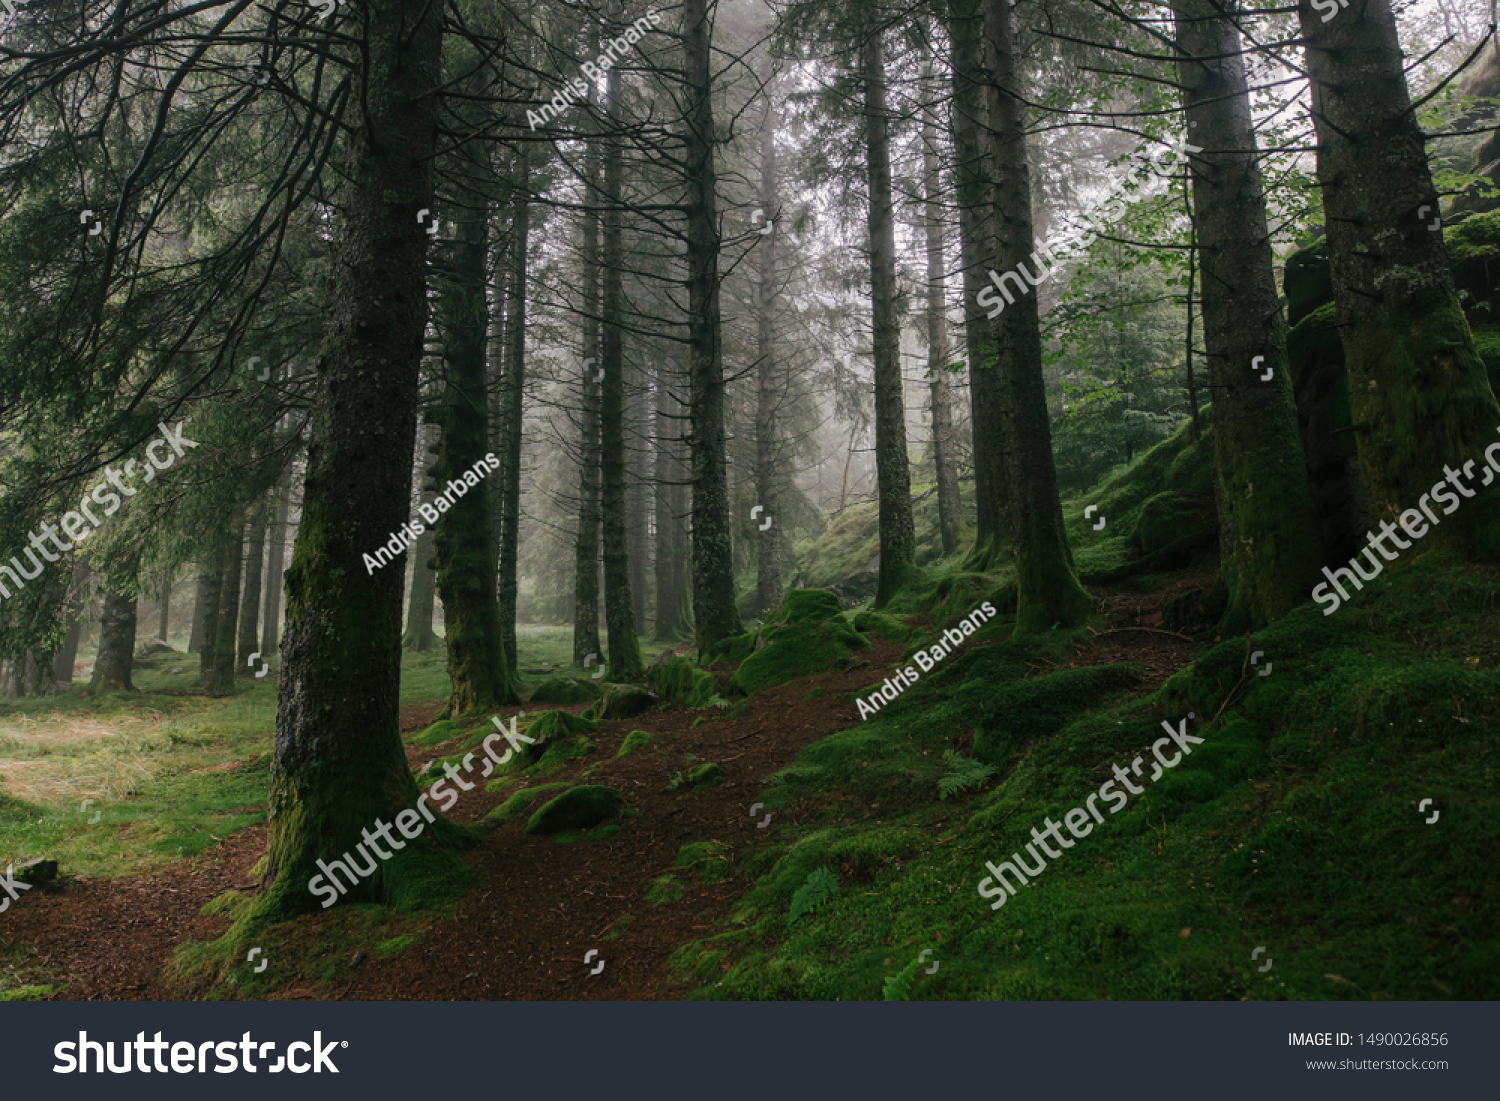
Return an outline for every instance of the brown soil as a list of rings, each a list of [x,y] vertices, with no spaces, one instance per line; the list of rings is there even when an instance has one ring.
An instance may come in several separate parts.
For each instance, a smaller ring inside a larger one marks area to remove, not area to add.
[[[675,707],[600,726],[594,753],[528,785],[570,780],[603,761],[587,782],[616,786],[639,814],[612,838],[566,844],[522,833],[529,810],[489,833],[481,845],[463,856],[484,878],[449,915],[393,918],[389,935],[421,933],[420,942],[389,957],[346,951],[332,985],[315,985],[301,975],[288,975],[272,997],[295,999],[658,999],[679,997],[666,963],[673,950],[722,928],[734,901],[747,890],[737,857],[810,809],[795,805],[775,812],[771,826],[762,830],[750,812],[769,776],[790,764],[804,746],[860,721],[848,693],[880,682],[902,648],[876,639],[873,650],[846,669],[763,691],[736,719]],[[67,983],[56,999],[159,999],[185,996],[162,978],[175,946],[215,938],[229,928],[227,917],[200,915],[201,906],[232,888],[252,889],[250,870],[265,851],[264,825],[227,836],[215,849],[152,876],[103,880],[68,877],[62,887],[30,892],[5,915],[6,938],[35,950],[14,976],[26,983]],[[1158,605],[1176,589],[1146,597],[1115,593],[1103,598],[1114,624],[1076,654],[1070,666],[1128,660],[1145,664],[1152,686],[1189,662],[1192,643],[1161,628]],[[672,864],[683,844],[721,841],[734,862],[729,877],[710,887]],[[672,776],[687,770],[688,756],[724,766],[725,781],[699,790],[667,790]],[[479,786],[461,795],[449,817],[474,824],[517,789],[489,795]],[[342,907],[299,923],[282,955],[302,956]],[[671,875],[687,889],[681,900],[653,905],[644,891],[663,875]],[[402,709],[403,736],[431,725],[440,703]],[[647,729],[654,741],[620,761],[614,757],[629,731]],[[414,766],[455,751],[442,746],[407,749]],[[723,683],[728,666],[713,670]]]

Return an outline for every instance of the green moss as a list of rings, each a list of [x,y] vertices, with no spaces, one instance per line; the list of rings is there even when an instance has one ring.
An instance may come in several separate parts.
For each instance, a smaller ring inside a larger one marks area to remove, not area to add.
[[[20,987],[8,990],[0,990],[0,1002],[40,1001],[45,1000],[64,987],[58,985],[34,985]]]
[[[383,941],[373,947],[373,952],[382,957],[387,957],[398,953],[419,943],[422,938],[420,934],[407,934]]]
[[[623,804],[623,795],[618,789],[600,785],[584,785],[569,789],[546,804],[533,815],[525,827],[525,832],[533,834],[549,834],[568,829],[588,829],[617,815]]]
[[[685,872],[695,867],[699,869],[697,874],[700,882],[711,885],[727,879],[732,869],[730,857],[731,847],[721,841],[710,841],[690,843],[680,849],[673,863],[673,867]]]
[[[1283,284],[1288,303],[1288,323],[1295,326],[1320,305],[1331,302],[1334,297],[1325,239],[1320,238],[1313,243],[1291,254],[1286,261]]]
[[[636,730],[627,735],[617,754],[617,758],[624,757],[637,750],[643,748],[651,743],[653,739],[651,734],[642,730]]]
[[[592,702],[602,695],[603,689],[596,683],[589,679],[581,679],[566,677],[555,677],[545,681],[534,690],[530,698],[531,703],[567,706]]]
[[[428,746],[437,745],[457,738],[464,732],[459,723],[452,720],[445,719],[436,722],[424,730],[411,736],[408,740],[409,744],[416,746]]]
[[[623,828],[623,824],[618,822],[609,822],[592,829],[569,829],[556,833],[553,837],[554,842],[558,844],[567,844],[606,840],[617,834]]]
[[[678,880],[668,875],[655,878],[645,889],[645,897],[653,904],[658,905],[679,900],[685,896],[685,886]]]
[[[595,709],[598,715],[599,721],[610,721],[637,716],[654,707],[660,702],[657,696],[643,688],[635,685],[611,685],[606,691],[602,699]]]
[[[968,709],[979,726],[974,735],[974,757],[997,766],[1007,765],[1011,754],[1023,746],[1064,729],[1076,717],[1098,707],[1140,681],[1140,671],[1136,666],[1120,664],[1060,670],[1025,680],[962,687],[956,702]]]
[[[1144,555],[1160,550],[1186,536],[1203,531],[1211,531],[1217,521],[1212,495],[1192,496],[1167,490],[1150,498],[1142,506],[1136,520],[1134,539],[1136,548]]]
[[[811,702],[819,698],[826,693],[826,689],[820,686],[812,689],[803,696],[804,702]]]
[[[544,784],[524,789],[515,793],[502,803],[490,811],[486,817],[486,822],[496,826],[502,825],[529,808],[538,798],[548,793],[564,790],[571,786],[567,781],[558,783]]]
[[[706,762],[691,769],[685,774],[675,778],[669,786],[672,791],[682,788],[695,789],[714,785],[722,781],[725,775],[723,768],[716,763]]]
[[[866,610],[857,614],[853,621],[853,628],[862,634],[872,634],[878,637],[899,645],[905,645],[921,633],[916,629],[907,627],[898,616]]]
[[[741,662],[753,652],[757,635],[753,632],[742,632],[742,633],[722,639],[710,646],[702,657],[705,664],[716,664],[720,662]]]
[[[697,667],[686,657],[678,656],[661,665],[652,667],[647,673],[648,684],[663,699],[681,703],[690,708],[705,707],[717,694],[717,685],[712,675]]]
[[[854,653],[870,648],[869,642],[849,625],[843,616],[836,597],[824,591],[803,589],[789,592],[783,607],[769,617],[761,633],[767,644],[744,660],[730,681],[730,689],[750,696],[766,687],[785,683],[797,677],[841,668]]]

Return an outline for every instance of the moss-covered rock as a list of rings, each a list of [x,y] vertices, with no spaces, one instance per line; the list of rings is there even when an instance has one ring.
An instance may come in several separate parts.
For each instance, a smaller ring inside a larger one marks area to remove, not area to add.
[[[736,662],[742,661],[754,651],[757,636],[755,632],[746,631],[720,640],[707,649],[703,657],[704,664],[714,664],[725,661]]]
[[[722,781],[726,775],[722,766],[712,762],[706,762],[689,770],[686,774],[674,779],[669,786],[669,790],[695,789],[714,785]]]
[[[544,682],[535,689],[530,698],[532,703],[568,706],[596,701],[602,694],[604,690],[592,680],[563,677],[554,677]]]
[[[1136,548],[1143,554],[1150,554],[1195,533],[1211,529],[1216,521],[1213,498],[1209,496],[1195,496],[1168,491],[1156,495],[1145,502],[1137,519],[1134,538]]]
[[[485,822],[492,829],[507,822],[529,808],[542,796],[564,790],[571,786],[567,781],[558,783],[544,784],[518,791],[488,813]]]
[[[606,691],[601,701],[594,709],[600,721],[609,721],[633,717],[650,709],[660,702],[659,697],[645,688],[637,685],[611,685]]]
[[[823,590],[803,590],[787,592],[784,606],[768,617],[760,635],[767,643],[743,661],[729,683],[729,689],[750,696],[766,687],[785,683],[797,677],[841,668],[853,654],[870,648],[870,643],[845,620],[836,596]]]
[[[570,829],[589,829],[616,816],[624,804],[623,795],[617,788],[600,785],[584,785],[569,789],[546,804],[533,815],[525,827],[525,833],[547,835]]]
[[[465,732],[459,723],[452,720],[439,720],[424,730],[414,735],[408,740],[409,744],[416,746],[428,746],[437,745],[457,738]]]
[[[1334,299],[1325,240],[1321,238],[1311,244],[1291,254],[1286,260],[1283,286],[1288,302],[1288,324],[1294,326],[1319,306]]]
[[[663,699],[682,703],[691,708],[703,707],[717,695],[717,685],[712,675],[694,665],[688,658],[679,656],[672,658],[664,664],[653,666],[647,673],[648,685]]]
[[[853,628],[861,634],[872,635],[900,645],[905,645],[922,632],[908,627],[896,616],[867,610],[857,614],[853,621]]]
[[[617,753],[617,758],[622,758],[650,744],[654,738],[651,734],[643,730],[634,730],[627,736]]]
[[[535,766],[538,771],[550,771],[569,759],[585,755],[594,750],[595,745],[588,735],[598,729],[596,724],[582,717],[576,717],[564,711],[553,710],[543,713],[523,731],[532,741],[523,745],[522,761],[527,766]]]

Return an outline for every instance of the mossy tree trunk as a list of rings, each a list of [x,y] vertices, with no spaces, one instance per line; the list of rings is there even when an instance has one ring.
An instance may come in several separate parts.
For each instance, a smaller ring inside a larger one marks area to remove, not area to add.
[[[503,468],[493,476],[502,478],[500,499],[502,507],[498,519],[501,536],[497,584],[500,630],[509,669],[516,669],[518,661],[516,622],[518,607],[518,569],[526,345],[525,336],[529,236],[531,211],[528,146],[523,143],[515,154],[515,178],[508,249],[509,257],[509,294],[506,301],[504,373],[500,393],[503,450],[499,455]]]
[[[956,551],[964,527],[955,454],[950,373],[945,369],[949,362],[942,188],[937,114],[940,97],[930,56],[924,62],[922,82],[922,128],[924,219],[926,252],[928,367],[933,453],[942,554],[946,557]]]
[[[607,114],[612,124],[604,149],[604,186],[603,251],[606,259],[603,274],[601,429],[602,487],[601,501],[608,668],[611,681],[635,682],[643,675],[635,624],[627,543],[627,504],[625,434],[625,391],[623,345],[624,300],[621,269],[623,262],[623,139],[619,136],[621,81],[619,70],[612,67],[606,80]]]
[[[490,319],[487,292],[489,210],[486,204],[474,200],[493,189],[489,143],[477,140],[461,147],[448,166],[466,185],[454,203],[456,238],[447,247],[448,261],[436,303],[437,327],[443,338],[444,383],[438,456],[430,471],[439,499],[434,543],[437,586],[443,604],[451,695],[443,716],[457,718],[520,702],[504,643],[497,589],[497,565],[493,553],[492,497],[484,479],[460,495],[449,488],[463,486],[465,472],[483,473],[488,469],[482,461],[490,446],[486,351]]]
[[[599,614],[600,470],[600,391],[598,382],[600,287],[599,227],[601,138],[596,135],[589,137],[584,159],[584,203],[580,272],[582,283],[582,361],[579,367],[580,387],[579,493],[574,547],[575,557],[573,639],[573,661],[580,665],[591,656],[602,663],[603,653],[598,627]],[[594,117],[598,91],[592,81],[588,88],[589,118]],[[596,24],[590,34],[590,56],[598,56],[599,37]]]
[[[1476,492],[1486,449],[1499,441],[1500,411],[1457,297],[1441,233],[1429,228],[1439,211],[1422,134],[1412,108],[1394,19],[1387,0],[1362,0],[1340,11],[1328,23],[1308,5],[1299,8],[1317,139],[1317,170],[1326,217],[1328,253],[1364,485],[1377,520],[1395,522],[1403,510],[1416,510],[1425,494],[1454,469],[1453,497],[1469,462],[1468,493]],[[1426,530],[1424,545],[1451,545],[1474,560],[1500,559],[1500,497],[1491,490]]]
[[[994,368],[995,344],[994,325],[976,299],[989,282],[987,274],[994,255],[994,224],[992,182],[986,130],[988,126],[983,0],[948,0],[952,79],[951,123],[955,160],[955,195],[959,210],[963,305],[971,414],[976,517],[975,546],[964,567],[981,572],[999,564],[999,544],[1009,532],[1009,478],[1004,466],[1001,410],[1003,406],[1002,377]]]
[[[209,676],[203,683],[209,695],[232,693],[236,666],[236,627],[240,604],[240,589],[242,577],[246,510],[243,506],[236,506],[229,515],[229,534],[224,547],[221,568],[221,582],[214,636],[213,659]]]
[[[432,627],[435,598],[436,575],[430,566],[434,550],[434,531],[425,524],[412,549],[413,571],[407,607],[406,624],[402,639],[402,649],[426,653],[434,648],[437,639]],[[437,424],[425,419],[418,430],[416,467],[424,471],[431,455],[435,453],[438,435]],[[425,488],[425,477],[419,486],[418,503],[431,506],[434,494]]]
[[[225,551],[223,539],[205,551],[206,564],[198,579],[198,588],[202,601],[202,608],[198,620],[202,633],[199,652],[200,658],[200,681],[207,691],[215,682],[215,658],[223,581],[223,566]]]
[[[271,500],[268,504],[270,519],[268,527],[264,583],[262,589],[261,637],[260,651],[264,659],[277,653],[280,641],[281,609],[285,563],[285,539],[288,516],[286,474],[273,490]]]
[[[884,607],[910,580],[915,569],[916,544],[911,506],[910,477],[905,424],[904,389],[900,360],[900,327],[896,311],[895,229],[883,33],[873,8],[867,8],[861,43],[861,58],[869,203],[867,218],[871,276],[877,484],[880,562],[874,607]]]
[[[135,691],[132,681],[134,651],[137,623],[137,594],[106,587],[103,593],[103,605],[100,618],[100,639],[89,691],[93,696],[113,691]]]
[[[419,0],[369,0],[362,6],[351,99],[362,108],[346,115],[349,147],[328,280],[333,298],[318,367],[321,378],[311,420],[302,513],[287,579],[286,635],[269,804],[270,834],[264,881],[253,924],[319,906],[308,887],[320,859],[336,859],[363,842],[361,832],[415,804],[417,793],[398,733],[402,572],[398,567],[367,571],[361,557],[386,543],[408,518],[419,369],[427,311],[425,255],[429,239],[416,213],[433,205],[433,159],[436,154],[442,10]],[[408,845],[343,897],[350,901],[400,901],[417,879],[411,865],[432,859],[424,846]]]
[[[687,191],[686,218],[689,312],[692,514],[692,579],[695,641],[700,655],[718,641],[742,633],[734,589],[732,527],[726,463],[719,260],[720,242],[717,209],[711,34],[708,0],[685,0],[682,7],[684,83],[688,103],[683,152]]]
[[[256,667],[250,664],[250,654],[260,652],[263,660],[270,660],[267,653],[259,651],[258,636],[258,618],[260,609],[263,560],[267,529],[268,501],[255,505],[249,529],[238,624],[238,651],[237,668],[241,675],[253,675]]]
[[[1318,569],[1317,531],[1299,432],[1250,104],[1233,0],[1172,0],[1178,48],[1185,55],[1177,65],[1191,141],[1204,150],[1190,155],[1194,228],[1202,259],[1201,312],[1211,391],[1220,536],[1220,574],[1229,596],[1220,628],[1227,633],[1258,629],[1307,599]]]
[[[1037,295],[1025,292],[997,318],[997,370],[1001,373],[1005,403],[1005,467],[1009,470],[1016,543],[1018,606],[1015,631],[1018,636],[1045,631],[1055,626],[1076,627],[1087,621],[1093,602],[1078,580],[1064,529],[1052,449],[1043,371]],[[986,0],[985,32],[991,49],[993,79],[986,92],[995,178],[996,271],[1004,273],[1034,260],[1029,169],[1022,107],[1018,97],[1022,79],[1016,59],[1014,16],[1007,0]],[[986,447],[995,441],[987,434]]]
[[[758,247],[757,330],[756,451],[754,469],[757,502],[771,522],[766,530],[756,532],[757,552],[756,613],[762,614],[782,604],[782,534],[785,521],[780,505],[778,486],[778,422],[776,414],[780,398],[775,351],[777,232],[775,226],[776,213],[777,167],[775,148],[775,88],[768,55],[763,76],[766,105],[760,135],[760,204],[765,214]],[[761,518],[755,525],[757,529],[766,522]]]

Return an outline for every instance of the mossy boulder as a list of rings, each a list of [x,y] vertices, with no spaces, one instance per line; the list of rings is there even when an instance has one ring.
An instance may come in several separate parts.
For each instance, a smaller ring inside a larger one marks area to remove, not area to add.
[[[611,685],[605,692],[601,701],[594,709],[599,721],[608,721],[633,717],[650,709],[660,702],[659,697],[642,686],[632,685]]]
[[[864,611],[857,614],[853,621],[854,630],[862,634],[875,636],[899,645],[905,645],[922,632],[906,626],[898,617],[874,611]]]
[[[695,789],[714,785],[722,781],[725,777],[725,772],[721,765],[711,762],[706,762],[689,770],[680,782],[674,782],[671,786],[674,790],[681,788]]]
[[[524,833],[546,835],[572,829],[589,829],[616,816],[623,806],[623,795],[618,789],[602,785],[583,785],[567,790],[541,807],[528,821]]]
[[[603,689],[592,680],[567,677],[554,677],[544,682],[535,689],[530,698],[532,703],[566,706],[593,702],[603,694]]]
[[[1319,306],[1334,299],[1325,239],[1321,238],[1311,244],[1291,254],[1286,260],[1283,285],[1288,303],[1288,324],[1294,326]]]
[[[742,661],[754,651],[757,636],[755,632],[748,631],[720,640],[709,647],[702,657],[705,664],[714,664],[727,661],[732,662]]]
[[[651,734],[643,730],[634,730],[627,736],[616,755],[617,758],[622,758],[650,744],[654,738]]]
[[[837,596],[825,590],[803,589],[789,592],[782,607],[768,617],[760,635],[767,643],[745,659],[729,683],[729,689],[750,696],[766,687],[786,683],[797,677],[841,668],[853,654],[870,648],[870,642],[844,619]]]
[[[691,708],[704,707],[717,695],[717,685],[712,675],[694,665],[688,658],[679,656],[672,658],[663,664],[654,666],[647,673],[648,685],[664,699],[682,703]]]
[[[1149,554],[1165,548],[1183,538],[1212,527],[1215,522],[1213,498],[1165,491],[1149,498],[1143,505],[1137,520],[1133,543],[1142,554]]]
[[[523,744],[523,761],[528,765],[545,764],[550,768],[569,758],[585,755],[596,747],[588,735],[598,729],[596,724],[581,717],[576,717],[564,711],[548,711],[543,713],[522,732],[533,741]]]

